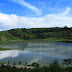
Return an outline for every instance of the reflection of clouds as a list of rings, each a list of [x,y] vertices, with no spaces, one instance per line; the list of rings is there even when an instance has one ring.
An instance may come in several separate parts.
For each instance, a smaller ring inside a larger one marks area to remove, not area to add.
[[[51,52],[45,53],[45,56],[56,58],[68,58],[72,57],[72,56],[71,56],[66,52],[61,52],[57,51],[59,52]]]
[[[42,57],[34,57],[34,59],[33,59],[28,63],[30,64],[34,62],[36,62],[36,63],[41,60],[42,60]]]
[[[25,54],[27,54],[29,52],[27,51],[15,50],[8,50],[4,51],[0,51],[0,59],[2,59],[10,57],[14,58],[15,57],[19,56],[20,53]]]
[[[18,56],[19,55],[19,51],[13,50],[8,50],[6,51],[0,51],[0,59],[7,58],[8,57],[12,57],[13,58]]]
[[[55,48],[26,48],[23,50],[28,51],[40,52],[44,52],[55,51]]]
[[[51,57],[61,58],[65,58],[72,57],[71,55],[70,57],[70,53],[72,55],[70,51],[72,51],[72,49],[70,48],[66,48],[68,47],[64,48],[26,48],[23,50],[27,51],[31,51],[35,53],[40,55],[41,53],[42,56]]]
[[[32,59],[29,63],[30,63],[34,62],[32,61],[37,62],[43,59],[44,57],[49,58],[49,57],[54,58],[54,57],[59,58],[66,58],[70,57],[68,58],[72,57],[71,54],[72,56],[72,52],[66,50],[64,51],[59,51],[61,50],[57,51],[53,50],[54,51],[45,51],[46,49],[44,51],[44,49],[41,51],[35,51],[34,49],[34,51],[27,49],[23,49],[25,50],[12,50],[4,51],[0,51],[0,59],[2,59],[10,57],[14,58],[18,56],[21,57],[18,55],[28,56],[28,58],[31,54],[31,57],[35,57],[33,58]]]

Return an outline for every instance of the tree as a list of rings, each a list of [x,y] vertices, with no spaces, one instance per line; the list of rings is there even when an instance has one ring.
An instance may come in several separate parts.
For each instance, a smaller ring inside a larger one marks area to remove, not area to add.
[[[55,59],[52,64],[50,64],[49,68],[51,72],[62,72],[59,70],[61,70],[57,59]]]
[[[19,65],[21,65],[21,61],[19,61]]]
[[[16,65],[15,60],[13,65]]]
[[[27,66],[27,61],[26,64]]]
[[[53,62],[53,64],[55,64],[59,65],[58,59],[55,59]]]
[[[69,27],[65,26],[64,29],[67,29]]]
[[[2,61],[2,67],[4,67],[4,63]]]
[[[9,64],[10,64],[9,60],[8,63]]]

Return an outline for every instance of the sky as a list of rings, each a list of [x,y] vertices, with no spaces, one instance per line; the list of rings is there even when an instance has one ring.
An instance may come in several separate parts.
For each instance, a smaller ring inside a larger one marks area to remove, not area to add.
[[[15,28],[42,28],[57,27],[63,27],[65,26],[72,27],[72,0],[0,0],[0,31],[3,30],[7,30]]]

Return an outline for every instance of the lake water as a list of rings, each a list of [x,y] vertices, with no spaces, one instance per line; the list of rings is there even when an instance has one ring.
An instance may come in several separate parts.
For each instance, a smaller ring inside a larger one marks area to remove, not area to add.
[[[27,62],[29,64],[33,63],[34,62],[38,63],[42,66],[47,66],[51,63],[52,63],[54,59],[58,59],[60,63],[61,64],[62,64],[62,60],[68,58],[72,58],[72,43],[68,43],[58,42],[44,41],[29,41],[23,42],[25,41],[21,41],[17,42],[12,42],[2,43],[1,42],[0,47],[9,48],[16,49],[17,47],[17,50],[12,50],[0,51],[0,62],[8,63],[6,62],[11,61],[9,62],[13,64],[14,60],[18,65],[19,61],[21,61],[23,65],[24,64]]]

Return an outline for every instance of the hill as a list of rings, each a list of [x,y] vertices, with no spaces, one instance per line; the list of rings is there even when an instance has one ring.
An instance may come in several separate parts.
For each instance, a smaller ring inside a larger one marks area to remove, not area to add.
[[[0,31],[0,41],[4,41],[15,40],[26,40],[39,39],[48,39],[49,41],[49,39],[53,40],[54,39],[59,40],[57,39],[68,40],[72,40],[72,28],[65,27],[63,28],[56,27],[54,28],[33,28],[29,29],[21,28],[22,29],[16,28],[18,29],[13,29],[5,31]]]

